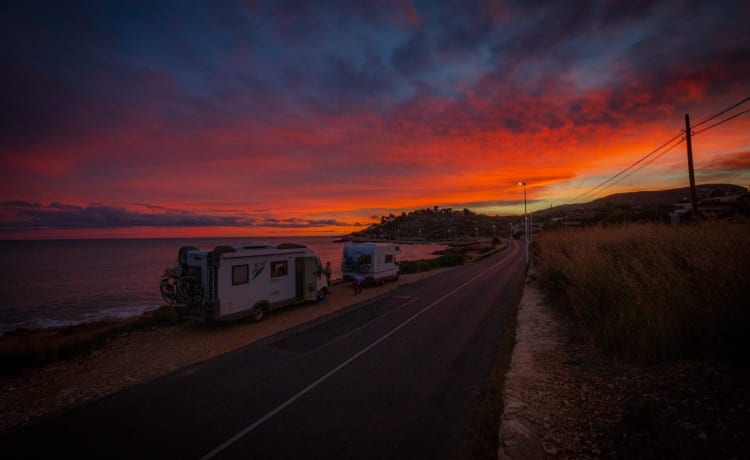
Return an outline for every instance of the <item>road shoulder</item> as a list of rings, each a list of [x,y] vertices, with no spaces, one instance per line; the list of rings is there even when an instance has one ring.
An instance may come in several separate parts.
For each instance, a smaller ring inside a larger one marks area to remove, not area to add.
[[[520,459],[545,457],[545,453],[555,455],[557,447],[545,440],[540,429],[549,420],[545,420],[548,416],[561,410],[562,401],[554,397],[551,390],[569,377],[566,373],[566,369],[559,364],[565,360],[565,352],[563,346],[561,325],[550,310],[545,307],[541,290],[528,278],[519,306],[516,335],[516,343],[506,377],[503,396],[504,408],[499,430],[500,442],[498,457],[502,459]]]

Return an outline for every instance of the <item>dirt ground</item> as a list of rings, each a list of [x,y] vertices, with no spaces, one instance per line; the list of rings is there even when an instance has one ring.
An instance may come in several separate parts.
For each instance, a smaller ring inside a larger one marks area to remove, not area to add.
[[[661,458],[702,459],[714,458],[735,459],[750,458],[750,370],[729,363],[704,360],[682,360],[655,366],[646,366],[606,359],[567,339],[564,319],[545,303],[542,293],[533,282],[526,286],[519,308],[516,343],[504,390],[504,409],[500,430],[499,459],[588,459],[592,458],[653,459]]]

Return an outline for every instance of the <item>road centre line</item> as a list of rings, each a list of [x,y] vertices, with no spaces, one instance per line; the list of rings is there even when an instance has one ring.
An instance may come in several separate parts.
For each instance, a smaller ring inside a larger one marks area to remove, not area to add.
[[[201,457],[201,460],[207,460],[214,457],[246,435],[303,396],[361,356],[428,311],[441,302],[507,261],[517,252],[517,246],[515,246],[513,251],[508,254],[502,259],[485,270],[428,305],[395,327],[375,341],[352,356],[309,385],[250,425],[242,430],[208,453]]]

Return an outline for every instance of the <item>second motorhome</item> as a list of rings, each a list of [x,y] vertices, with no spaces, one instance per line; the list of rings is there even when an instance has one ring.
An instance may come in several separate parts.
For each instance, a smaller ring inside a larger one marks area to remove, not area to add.
[[[374,282],[382,284],[386,279],[397,280],[399,275],[398,256],[400,251],[399,246],[391,243],[348,243],[343,248],[341,271],[345,280],[355,279],[359,275],[366,282]]]
[[[233,320],[248,317],[259,322],[269,311],[300,302],[322,300],[327,296],[327,285],[317,253],[306,246],[295,244],[272,245],[267,243],[250,242],[245,244],[230,246],[219,246],[209,250],[201,250],[195,247],[181,247],[178,252],[179,267],[166,271],[162,279],[161,289],[162,295],[167,302],[175,305],[179,313],[197,315],[205,319],[222,320]]]

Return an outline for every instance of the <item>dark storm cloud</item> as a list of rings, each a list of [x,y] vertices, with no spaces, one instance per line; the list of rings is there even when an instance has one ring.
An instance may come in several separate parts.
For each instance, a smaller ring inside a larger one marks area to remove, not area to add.
[[[65,136],[74,131],[80,132],[80,120],[86,117],[86,107],[93,107],[84,97],[80,97],[75,91],[44,75],[18,62],[0,61],[4,70],[0,74],[0,86],[3,96],[3,103],[0,109],[0,147],[13,147],[21,145],[37,144],[49,137],[57,138]]]
[[[425,31],[418,31],[413,34],[393,51],[392,60],[392,65],[402,73],[408,75],[429,70],[435,65],[433,54],[432,46]]]
[[[707,169],[714,170],[750,169],[750,150],[738,152],[728,153],[719,157],[713,162],[705,166]]]
[[[12,201],[8,201],[0,203],[0,209],[18,209],[16,208],[25,209],[31,209],[38,208],[42,206],[39,202],[32,202],[21,200],[14,200]]]
[[[610,26],[639,20],[649,16],[652,8],[655,4],[659,3],[658,0],[630,0],[628,1],[611,1],[601,2],[602,12],[601,17],[603,24]]]
[[[149,209],[156,209],[165,211],[157,213],[129,210],[124,208],[95,204],[80,206],[54,202],[47,206],[25,201],[15,200],[0,203],[0,213],[3,217],[0,228],[8,230],[58,229],[106,229],[148,226],[149,227],[269,227],[292,228],[311,228],[327,226],[349,226],[349,224],[330,219],[303,219],[295,218],[281,219],[240,215],[233,216],[204,214],[187,211],[166,209],[159,206],[145,205]]]
[[[310,219],[288,218],[284,219],[266,218],[257,224],[257,226],[281,228],[305,228],[331,226],[351,226],[352,224],[339,222],[333,219]],[[353,224],[356,226],[359,224]]]
[[[484,8],[485,2],[458,2],[454,4],[450,3],[446,4],[444,9],[438,13],[436,32],[436,51],[441,55],[447,57],[460,56],[466,53],[475,53],[481,45],[485,45],[486,41],[493,29],[492,19]]]
[[[327,60],[326,68],[320,78],[320,82],[334,94],[339,91],[356,97],[366,98],[377,97],[388,91],[392,90],[393,86],[390,73],[377,56],[369,55],[364,58],[364,62],[359,65],[341,57],[332,57]]]
[[[5,202],[0,207],[0,212],[6,216],[14,216],[6,219],[0,224],[4,228],[21,229],[82,229],[93,228],[97,229],[108,228],[146,226],[168,227],[181,226],[229,226],[252,225],[253,221],[246,218],[201,215],[190,212],[173,211],[161,214],[147,213],[128,210],[123,208],[93,204],[86,207],[55,202],[47,206],[20,206]]]

